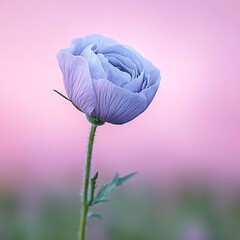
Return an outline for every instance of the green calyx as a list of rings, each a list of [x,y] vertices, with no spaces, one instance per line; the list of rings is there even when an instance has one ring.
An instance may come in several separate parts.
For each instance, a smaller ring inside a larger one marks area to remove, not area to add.
[[[105,122],[95,117],[86,115],[87,119],[92,125],[99,126],[103,125]]]

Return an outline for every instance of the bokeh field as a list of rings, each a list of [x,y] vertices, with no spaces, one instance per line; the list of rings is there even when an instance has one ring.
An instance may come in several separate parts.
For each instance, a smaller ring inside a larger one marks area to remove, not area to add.
[[[111,202],[97,207],[96,211],[104,213],[104,220],[100,220],[96,218],[89,218],[88,235],[88,240],[145,240],[149,239],[154,240],[235,240],[240,239],[240,194],[226,195],[222,192],[215,193],[206,187],[204,188],[186,186],[172,192],[164,193],[160,194],[161,191],[155,186],[141,186],[131,185],[130,189],[126,187],[119,188],[115,193],[112,193]],[[41,198],[34,199],[34,196],[20,196],[13,192],[1,192],[0,203],[0,240],[77,240],[78,225],[80,206],[78,195],[71,193],[49,193],[42,194]]]

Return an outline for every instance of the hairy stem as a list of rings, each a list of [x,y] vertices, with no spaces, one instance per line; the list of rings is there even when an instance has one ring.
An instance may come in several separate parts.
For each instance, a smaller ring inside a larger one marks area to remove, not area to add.
[[[80,222],[79,239],[81,240],[85,240],[86,226],[87,222],[88,206],[89,208],[88,199],[89,184],[90,178],[91,162],[93,145],[94,141],[95,134],[97,126],[92,124],[91,129],[88,144],[87,156],[85,170],[84,184],[83,189],[82,206],[80,218]]]

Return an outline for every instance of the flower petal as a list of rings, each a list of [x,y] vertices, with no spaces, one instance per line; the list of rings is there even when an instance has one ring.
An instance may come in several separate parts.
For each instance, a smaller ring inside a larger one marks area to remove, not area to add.
[[[91,74],[91,78],[94,79],[106,79],[107,77],[107,75],[102,66],[101,62],[98,57],[93,51],[92,48],[94,44],[91,44],[82,51],[81,56],[85,58],[87,60],[89,67],[90,72]]]
[[[102,79],[93,82],[93,86],[96,93],[97,103],[95,109],[92,113],[92,115],[100,119],[100,120],[115,124],[122,124],[127,122],[135,118],[145,110],[147,106],[147,101],[146,97],[138,93],[133,93],[126,89],[121,88],[115,85],[109,81]]]
[[[96,34],[92,34],[82,38],[79,38],[72,40],[71,45],[71,53],[76,56],[81,54],[84,49],[88,46],[92,44],[94,44],[95,50],[96,50],[109,46],[119,44],[114,40],[101,35]]]
[[[133,79],[125,85],[124,84],[123,88],[127,89],[132,92],[134,93],[138,93],[142,91],[142,87],[144,79],[144,71],[142,71],[141,75],[138,77],[134,79]]]
[[[155,75],[155,74],[157,75],[161,74],[160,73],[159,69],[154,66],[150,61],[144,58],[144,57],[131,47],[127,45],[124,45],[124,47],[128,49],[128,50],[133,52],[137,56],[138,56],[139,59],[141,59],[142,66],[146,74]],[[151,80],[157,79],[160,77],[158,76],[156,79],[155,77],[150,79],[151,83],[153,81]]]
[[[98,57],[101,62],[102,65],[104,69],[107,74],[107,79],[114,84],[118,86],[123,86],[129,82],[131,81],[131,76],[126,72],[124,72],[113,66],[103,54],[99,53],[98,52]]]
[[[149,87],[153,85],[158,84],[159,86],[161,78],[160,74],[160,70],[156,68],[152,69],[149,73],[149,77],[148,82],[146,86],[147,87]]]
[[[87,61],[83,57],[79,56],[75,56],[71,55],[68,51],[62,50],[57,55],[58,62],[63,74],[64,84],[67,94],[71,101],[81,110],[87,114],[90,115],[94,109],[96,104],[96,98],[92,83],[92,81]]]
[[[159,85],[159,83],[157,83],[153,85],[148,88],[143,90],[140,94],[145,96],[147,99],[147,104],[149,105],[153,99],[158,89]]]
[[[136,67],[132,70],[136,69],[136,73],[139,74],[140,74],[143,69],[143,61],[142,63],[143,58],[136,54],[135,51],[131,51],[131,50],[127,48],[122,45],[112,45],[98,50],[97,52],[100,52],[108,56],[113,56],[116,58],[117,55],[119,55],[119,61],[123,61],[122,56],[126,58],[129,58],[135,66]]]
[[[135,64],[130,58],[113,53],[109,53],[111,54],[105,54],[106,57],[112,65],[120,69],[121,70],[128,72],[132,77],[133,78],[139,74],[139,72]]]
[[[161,78],[160,74],[160,70],[159,70],[155,68],[155,69],[152,70],[150,74],[147,74],[147,78],[144,82],[142,88],[143,89],[140,93],[144,95],[147,98],[148,104],[149,105],[153,99],[159,87]]]

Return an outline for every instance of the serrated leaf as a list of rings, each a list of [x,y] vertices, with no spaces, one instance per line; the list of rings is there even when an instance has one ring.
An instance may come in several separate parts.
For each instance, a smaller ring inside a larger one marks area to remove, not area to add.
[[[69,101],[72,101],[64,95],[58,91],[54,89],[52,90],[55,92],[65,99]]]
[[[111,201],[108,198],[109,193],[113,191],[114,188],[121,185],[137,173],[138,172],[134,172],[134,173],[129,174],[121,178],[119,178],[119,174],[117,172],[111,182],[107,184],[100,188],[100,189],[94,198],[92,202],[91,200],[91,205],[98,204],[96,203]]]
[[[90,206],[92,204],[94,197],[96,185],[97,180],[99,172],[95,172],[97,173],[91,178],[91,185],[90,192],[89,201],[88,205]]]
[[[87,216],[89,218],[97,218],[103,220],[104,220],[103,216],[99,213],[93,212],[89,212]]]

